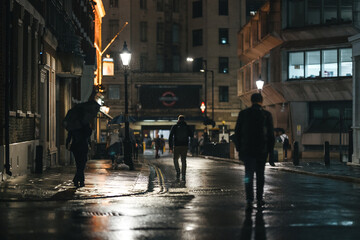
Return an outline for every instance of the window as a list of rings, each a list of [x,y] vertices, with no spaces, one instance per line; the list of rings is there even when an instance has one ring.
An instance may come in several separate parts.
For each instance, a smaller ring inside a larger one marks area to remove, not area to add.
[[[342,0],[341,3],[340,21],[343,22],[348,22],[352,21],[352,8],[353,0]]]
[[[157,71],[160,72],[164,72],[164,56],[161,55],[157,55]]]
[[[164,24],[162,23],[157,23],[157,41],[159,42],[163,42],[164,40]]]
[[[192,32],[192,36],[193,46],[199,46],[203,45],[203,33],[202,29],[198,29],[200,30],[193,30]]]
[[[314,0],[308,2],[308,13],[307,11],[308,17],[307,21],[308,25],[315,25],[320,24],[321,10],[321,0]]]
[[[309,52],[305,52],[305,60],[307,64],[305,66],[305,76],[306,78],[310,78],[319,77],[320,75],[321,70],[320,59],[320,51],[307,51]]]
[[[147,0],[140,0],[140,9],[147,9]]]
[[[306,25],[333,24],[345,22],[351,22],[353,19],[353,0],[292,0],[288,0],[288,6],[287,10],[288,24],[289,27],[302,27]]]
[[[219,15],[223,15],[227,16],[228,14],[228,0],[219,0]]]
[[[173,0],[173,12],[178,13],[179,11],[179,0]]]
[[[162,12],[163,10],[164,5],[164,1],[162,0],[157,0],[157,11],[158,11]]]
[[[341,126],[342,132],[347,132],[352,125],[352,101],[332,101],[330,102],[309,102],[309,125],[308,132],[328,132],[339,133]]]
[[[180,72],[180,56],[176,55],[174,55],[173,58],[173,72]]]
[[[304,78],[304,52],[297,52],[293,53],[290,53],[289,56],[289,78],[294,79],[300,78]]]
[[[219,57],[219,73],[228,73],[229,71],[229,65],[228,67],[229,62],[228,57]]]
[[[114,100],[120,99],[120,86],[118,85],[109,85],[108,90],[108,97],[109,99]]]
[[[324,50],[322,53],[322,77],[333,77],[338,75],[337,72],[337,50]]]
[[[203,69],[203,58],[195,58],[193,62],[193,72],[200,72],[201,69]]]
[[[201,0],[199,1],[194,1],[192,4],[193,11],[192,12],[192,16],[193,18],[197,18],[202,17],[202,2]]]
[[[146,42],[147,40],[147,22],[140,22],[140,39],[142,42]]]
[[[316,50],[312,51],[290,52],[289,55],[289,64],[288,68],[289,74],[289,79],[312,78],[318,78],[320,77],[325,78],[343,76],[352,76],[352,52],[351,48],[345,48],[341,49],[336,49]]]
[[[339,72],[340,70],[339,76],[352,76],[352,50],[348,48],[349,49],[340,49],[340,61]]]
[[[142,72],[146,72],[147,70],[147,62],[148,58],[147,54],[141,54],[140,59],[140,69]]]
[[[336,23],[337,21],[337,4],[338,0],[326,0],[328,1],[324,1],[324,23]]]
[[[172,33],[172,39],[173,43],[179,43],[179,24],[173,24]]]
[[[220,28],[219,31],[219,44],[224,45],[229,44],[229,33],[228,28]]]
[[[227,86],[219,86],[219,102],[229,102],[229,87]]]
[[[118,8],[118,0],[110,0],[110,8]]]
[[[116,19],[110,19],[109,22],[109,30],[111,38],[115,36],[118,32],[120,30],[119,27],[119,21]]]

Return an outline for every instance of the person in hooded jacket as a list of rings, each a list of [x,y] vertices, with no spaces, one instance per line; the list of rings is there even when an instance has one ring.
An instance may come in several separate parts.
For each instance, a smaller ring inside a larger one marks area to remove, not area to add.
[[[73,181],[74,185],[76,188],[85,186],[85,179],[84,172],[86,164],[88,157],[89,139],[92,133],[92,130],[89,123],[87,123],[80,128],[75,130],[68,131],[68,136],[66,140],[66,148],[73,152],[75,158],[76,166],[76,172]]]
[[[254,177],[254,173],[256,173],[256,192],[257,206],[262,207],[265,203],[263,199],[263,191],[265,178],[264,175],[265,165],[267,157],[269,156],[269,162],[272,163],[273,152],[275,141],[273,122],[271,113],[262,108],[263,98],[260,93],[254,93],[251,97],[252,106],[244,110],[239,113],[235,129],[235,142],[236,148],[239,153],[239,158],[244,162],[245,168],[245,185],[247,206],[247,210],[252,209],[252,203],[254,199],[253,181]]]
[[[193,134],[191,129],[187,124],[185,121],[185,117],[183,115],[179,115],[178,118],[178,122],[174,125],[172,127],[169,136],[169,145],[170,151],[173,151],[173,159],[176,172],[176,177],[180,179],[180,171],[178,159],[181,157],[182,167],[181,166],[182,180],[186,181],[185,180],[186,172],[186,158],[189,144],[189,140],[191,143]]]

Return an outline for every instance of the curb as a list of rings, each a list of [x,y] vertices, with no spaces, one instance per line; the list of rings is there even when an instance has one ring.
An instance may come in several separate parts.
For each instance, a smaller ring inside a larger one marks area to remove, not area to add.
[[[360,184],[360,178],[346,176],[330,174],[325,174],[312,172],[289,168],[288,167],[276,166],[274,167],[270,166],[269,168],[273,170],[283,171],[312,176],[325,178],[349,182],[356,183]],[[236,161],[235,159],[222,158],[209,156],[199,155],[199,157],[216,161],[221,161],[239,164],[239,165],[243,165],[243,164],[240,160]],[[348,164],[346,165],[356,166],[360,166],[360,165],[356,164]]]

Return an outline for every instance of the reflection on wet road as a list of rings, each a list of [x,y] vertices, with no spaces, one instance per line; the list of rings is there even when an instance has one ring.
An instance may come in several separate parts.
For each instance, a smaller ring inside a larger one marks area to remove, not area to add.
[[[1,217],[1,236],[6,236],[6,239],[270,239],[360,239],[360,213],[359,202],[360,196],[359,185],[322,178],[278,171],[271,169],[266,169],[265,197],[266,205],[263,210],[245,211],[245,195],[243,185],[244,170],[242,165],[231,163],[189,157],[186,182],[176,179],[172,160],[170,156],[157,159],[147,159],[150,168],[151,180],[148,194],[137,196],[83,200],[40,202],[18,202],[0,203]]]

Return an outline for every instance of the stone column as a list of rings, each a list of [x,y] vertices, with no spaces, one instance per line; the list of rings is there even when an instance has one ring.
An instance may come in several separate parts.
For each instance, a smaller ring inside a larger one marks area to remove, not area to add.
[[[360,103],[359,105],[360,99],[360,34],[350,37],[349,40],[352,44],[353,54],[353,122],[352,126],[353,132],[353,149],[354,149],[352,157],[352,162],[355,164],[360,164]]]

